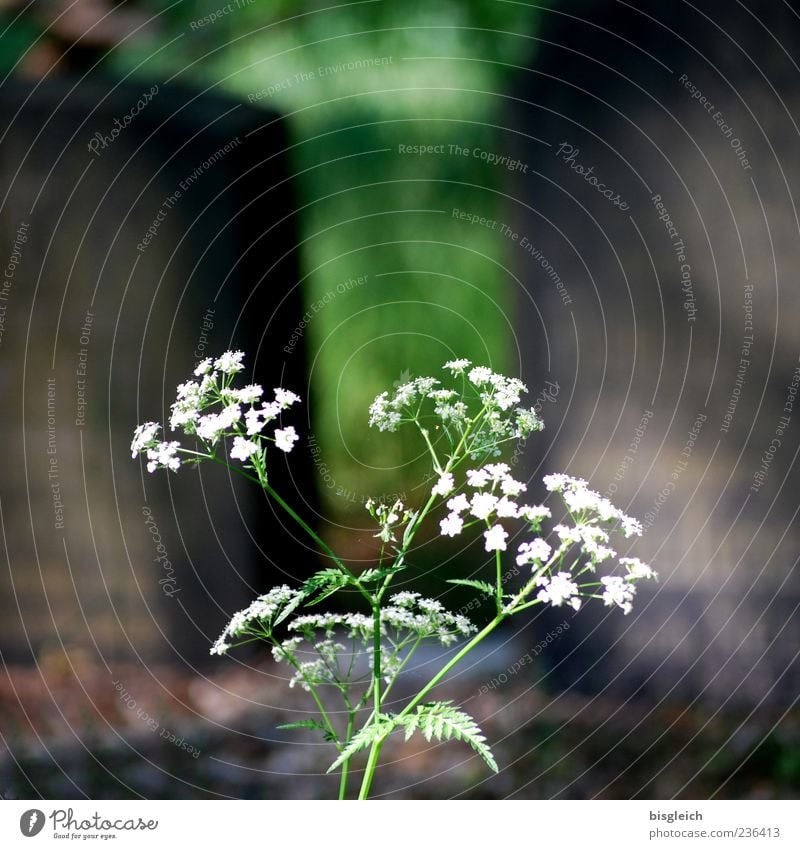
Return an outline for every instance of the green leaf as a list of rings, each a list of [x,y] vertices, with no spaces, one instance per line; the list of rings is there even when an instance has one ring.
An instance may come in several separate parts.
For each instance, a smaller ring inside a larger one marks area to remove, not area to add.
[[[282,622],[293,612],[297,609],[304,600],[303,596],[298,596],[288,603],[276,618],[270,629],[270,633],[273,628]]]
[[[302,585],[303,598],[308,605],[314,605],[351,583],[351,578],[340,570],[336,568],[329,568],[318,571]],[[316,596],[310,601],[311,596]]]
[[[371,745],[376,741],[388,735],[397,726],[397,720],[390,718],[381,718],[381,719],[362,728],[355,734],[348,745],[342,750],[337,758],[326,772],[331,773],[347,761],[355,754]]]
[[[397,573],[406,569],[405,565],[382,567],[374,569],[365,569],[358,577],[359,583],[364,584],[375,583],[380,581],[384,578]]]
[[[277,726],[279,730],[301,729],[301,728],[305,729],[320,730],[327,733],[326,727],[318,721],[311,719],[305,720],[288,723]]]
[[[484,581],[467,579],[451,579],[446,582],[451,584],[465,586],[476,589],[490,596],[495,596],[495,587],[489,583]]]
[[[394,720],[395,724],[404,725],[406,741],[418,729],[429,742],[433,738],[444,741],[454,739],[467,743],[485,762],[494,772],[498,772],[498,767],[484,736],[474,719],[448,702],[437,702],[417,706],[416,712]]]

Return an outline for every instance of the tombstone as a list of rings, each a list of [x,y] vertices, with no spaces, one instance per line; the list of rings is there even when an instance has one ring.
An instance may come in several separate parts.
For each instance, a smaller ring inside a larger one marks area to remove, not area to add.
[[[800,311],[800,291],[793,281],[800,263],[800,228],[795,191],[800,182],[797,146],[799,20],[787,3],[725,7],[708,1],[690,5],[579,2],[544,12],[532,66],[518,75],[513,96],[517,154],[530,168],[510,186],[509,215],[520,238],[513,247],[520,291],[518,332],[526,376],[534,394],[547,379],[558,384],[557,398],[543,407],[546,425],[530,475],[562,470],[589,479],[593,487],[644,521],[646,532],[634,549],[660,572],[659,585],[642,589],[632,616],[589,605],[550,657],[552,681],[591,692],[679,700],[699,698],[720,706],[789,705],[800,684],[797,555],[800,347],[796,329]]]
[[[142,421],[166,421],[177,384],[189,379],[198,360],[232,348],[247,351],[247,376],[266,387],[287,386],[307,397],[302,344],[286,354],[280,349],[302,315],[296,263],[296,226],[283,123],[275,115],[213,94],[161,83],[101,80],[96,77],[37,83],[9,82],[0,87],[2,108],[0,240],[4,276],[0,296],[0,370],[4,399],[2,415],[7,460],[0,485],[5,560],[1,592],[0,652],[7,662],[81,650],[97,658],[200,662],[233,612],[270,586],[312,568],[314,555],[252,484],[214,465],[149,475],[129,451],[133,428]],[[310,464],[298,453],[273,459],[272,482],[307,515],[314,509]],[[292,420],[302,433],[304,411]]]

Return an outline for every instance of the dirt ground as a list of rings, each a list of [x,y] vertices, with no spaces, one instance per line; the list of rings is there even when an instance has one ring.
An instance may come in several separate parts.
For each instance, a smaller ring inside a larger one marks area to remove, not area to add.
[[[30,667],[7,668],[0,678],[1,747],[0,752],[0,792],[4,798],[220,798],[309,799],[335,797],[339,779],[324,773],[333,758],[333,748],[309,730],[278,731],[276,726],[309,716],[310,696],[285,686],[284,671],[268,661],[254,668],[229,660],[213,667],[213,675],[128,664],[108,669],[75,656]],[[384,798],[772,798],[795,798],[800,792],[800,720],[797,715],[753,716],[717,712],[711,707],[659,707],[541,691],[522,675],[487,691],[473,675],[463,675],[440,687],[436,698],[453,698],[475,717],[490,741],[501,771],[495,776],[462,743],[428,743],[418,734],[405,744],[400,737],[387,743],[372,794]]]

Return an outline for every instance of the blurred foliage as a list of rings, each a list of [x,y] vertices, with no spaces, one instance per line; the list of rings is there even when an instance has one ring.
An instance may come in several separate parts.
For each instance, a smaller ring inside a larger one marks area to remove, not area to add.
[[[162,0],[140,0],[135,8],[153,16],[146,38],[128,39],[109,52],[108,63],[114,70],[208,87],[287,115],[293,142],[290,159],[299,178],[303,276],[307,305],[327,301],[310,322],[306,337],[311,363],[315,437],[328,473],[321,488],[339,519],[360,515],[360,503],[369,495],[399,491],[415,502],[410,486],[421,477],[413,442],[368,432],[366,410],[374,395],[410,374],[437,373],[442,362],[457,355],[504,370],[511,349],[509,244],[498,232],[453,218],[453,209],[468,210],[490,219],[504,219],[504,188],[514,176],[471,155],[451,155],[449,145],[510,155],[511,134],[501,131],[513,106],[504,96],[512,72],[532,59],[538,8],[499,0],[373,0],[339,4],[310,0],[185,0],[165,6]],[[444,152],[418,156],[400,153],[398,145],[444,145]],[[367,275],[367,282],[337,294],[337,283]]]

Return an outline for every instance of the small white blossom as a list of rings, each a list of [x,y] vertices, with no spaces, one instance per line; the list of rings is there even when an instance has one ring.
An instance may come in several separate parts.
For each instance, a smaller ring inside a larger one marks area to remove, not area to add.
[[[542,602],[548,602],[554,606],[560,606],[567,601],[576,611],[580,605],[577,585],[572,581],[572,577],[569,572],[560,572],[551,577],[542,576],[536,579],[536,585],[543,587],[537,594],[537,599]]]
[[[225,374],[233,374],[237,373],[243,369],[243,363],[244,353],[241,351],[227,351],[217,359],[214,365],[215,369],[220,371]]]
[[[513,497],[517,497],[523,492],[527,490],[527,486],[523,483],[509,476],[505,476],[501,481],[501,490],[504,495]]]
[[[519,517],[522,518],[531,523],[538,524],[545,518],[550,518],[552,514],[549,508],[541,505],[530,506],[532,505],[526,505],[519,508]]]
[[[494,373],[488,367],[478,366],[471,370],[468,375],[469,381],[476,385],[480,386],[491,381]]]
[[[488,519],[498,502],[498,498],[490,493],[475,493],[472,498],[471,503],[470,510],[473,516],[478,519]]]
[[[275,401],[278,405],[280,409],[287,409],[292,405],[301,401],[300,397],[293,392],[280,388],[274,388],[275,397]]]
[[[612,606],[616,605],[620,607],[626,616],[631,612],[633,607],[632,603],[636,590],[635,586],[627,582],[623,578],[616,576],[604,576],[600,578],[604,588],[602,595],[603,602],[607,606]]]
[[[447,507],[452,513],[459,514],[469,509],[470,504],[469,500],[465,494],[461,493],[447,501]]]
[[[544,540],[539,537],[529,542],[523,542],[519,547],[516,562],[519,566],[536,563],[546,563],[550,556],[552,550],[550,545]]]
[[[482,488],[489,482],[489,473],[484,469],[475,470],[471,469],[467,471],[467,481],[470,486],[477,488]]]
[[[177,451],[180,446],[179,442],[161,442],[152,447],[147,449],[146,455],[148,459],[147,468],[148,472],[152,473],[158,468],[167,468],[173,471],[177,471],[180,466],[181,461],[177,455]]]
[[[451,513],[440,521],[440,530],[442,535],[445,536],[454,537],[462,531],[463,527],[463,520],[457,513]]]
[[[505,551],[508,534],[501,525],[497,524],[491,528],[484,532],[485,544],[485,549],[487,552],[498,551]]]
[[[213,364],[212,358],[205,358],[198,364],[194,371],[194,376],[200,376],[208,374],[212,370]]]
[[[156,434],[160,428],[159,424],[153,422],[149,422],[136,427],[131,445],[132,458],[134,458],[146,448],[154,442]]]
[[[641,536],[643,532],[642,524],[636,519],[621,513],[620,518],[623,531],[626,538],[630,538],[632,536]]]
[[[505,496],[498,500],[496,507],[496,513],[499,518],[516,518],[519,514],[519,508],[517,504]]]
[[[230,452],[230,457],[234,459],[238,459],[245,462],[251,455],[258,452],[259,448],[258,444],[250,440],[243,439],[242,437],[236,436],[233,441],[233,445]]]
[[[454,490],[455,486],[453,475],[450,473],[444,473],[439,478],[436,484],[432,489],[432,493],[443,497],[448,495]]]
[[[242,403],[253,403],[261,398],[263,391],[262,387],[257,384],[251,384],[235,391],[235,397]]]
[[[449,361],[442,367],[449,370],[454,374],[462,374],[471,364],[470,360],[461,358]]]
[[[630,558],[624,557],[619,559],[620,564],[626,566],[628,573],[625,577],[628,581],[633,581],[641,579],[657,579],[658,575],[649,565],[636,558]]]
[[[282,429],[276,429],[274,434],[276,447],[287,453],[291,451],[295,442],[299,439],[299,436],[292,425]]]

